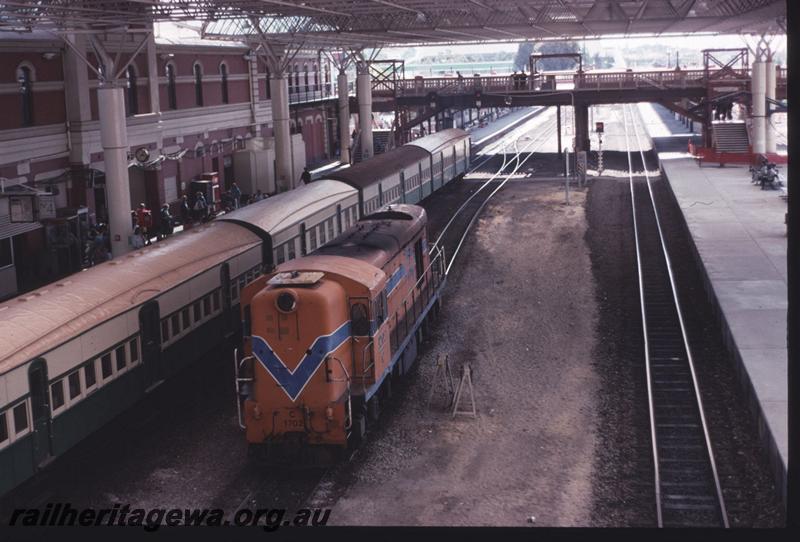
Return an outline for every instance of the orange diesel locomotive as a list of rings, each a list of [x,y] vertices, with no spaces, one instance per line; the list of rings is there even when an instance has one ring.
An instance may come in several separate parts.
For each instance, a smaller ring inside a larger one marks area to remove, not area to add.
[[[239,420],[251,445],[259,445],[270,460],[299,460],[299,454],[307,455],[304,462],[323,463],[332,459],[349,444],[363,439],[368,421],[378,420],[380,398],[390,395],[392,382],[407,372],[415,360],[423,322],[438,305],[439,293],[444,280],[444,255],[437,250],[429,254],[426,236],[426,214],[422,207],[400,204],[384,207],[362,218],[355,226],[310,255],[284,263],[243,290],[241,303],[244,323],[244,357],[236,361]]]

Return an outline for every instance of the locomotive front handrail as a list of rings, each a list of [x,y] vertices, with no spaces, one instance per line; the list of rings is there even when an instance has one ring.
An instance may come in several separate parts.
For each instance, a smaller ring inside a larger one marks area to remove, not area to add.
[[[241,404],[241,391],[240,384],[254,381],[254,377],[244,378],[239,377],[239,369],[244,362],[250,359],[254,359],[253,356],[246,356],[240,361],[238,361],[238,348],[235,348],[233,357],[234,361],[235,391],[236,393],[237,417],[238,424],[241,429],[246,429],[246,425],[243,423]]]

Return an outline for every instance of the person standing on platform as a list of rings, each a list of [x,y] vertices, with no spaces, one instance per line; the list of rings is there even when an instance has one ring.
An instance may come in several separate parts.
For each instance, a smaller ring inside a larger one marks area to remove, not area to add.
[[[193,208],[194,212],[194,217],[195,221],[201,222],[205,219],[207,212],[208,206],[205,198],[201,191],[196,192],[195,200]]]
[[[142,248],[145,244],[145,240],[140,226],[137,225],[134,229],[133,234],[130,236],[129,243],[134,250]]]
[[[173,218],[169,210],[169,205],[165,203],[162,207],[160,213],[160,220],[161,224],[160,239],[164,239],[173,233]]]
[[[311,175],[307,167],[305,167],[302,174],[301,175],[301,182],[306,185],[310,183],[311,181]]]
[[[233,200],[233,209],[238,209],[240,206],[242,193],[236,182],[233,182],[231,188],[230,193]]]
[[[518,86],[518,77],[517,72],[515,69],[510,76],[514,91],[515,90],[517,90]]]
[[[181,220],[184,230],[191,226],[192,215],[187,196],[183,194],[180,209]]]
[[[146,208],[145,203],[140,203],[136,211],[136,221],[141,230],[145,240],[145,245],[150,245],[150,230],[152,226],[152,214],[150,210]]]

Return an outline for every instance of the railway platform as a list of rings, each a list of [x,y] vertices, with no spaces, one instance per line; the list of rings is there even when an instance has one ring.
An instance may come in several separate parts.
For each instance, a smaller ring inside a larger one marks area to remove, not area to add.
[[[663,107],[640,103],[639,109],[659,157],[660,166],[682,213],[705,284],[705,289],[717,312],[728,349],[733,358],[751,410],[757,418],[759,435],[768,453],[777,489],[785,503],[788,450],[788,402],[786,325],[787,303],[787,244],[785,218],[787,206],[777,190],[763,191],[751,183],[748,169],[743,166],[698,165],[687,152],[687,141],[693,135]]]

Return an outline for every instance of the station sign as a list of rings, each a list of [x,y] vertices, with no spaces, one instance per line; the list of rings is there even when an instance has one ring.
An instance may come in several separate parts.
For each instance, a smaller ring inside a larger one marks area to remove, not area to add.
[[[9,197],[9,214],[11,223],[29,223],[51,218],[56,218],[56,205],[54,195],[48,194],[32,195],[27,195],[13,196]]]

